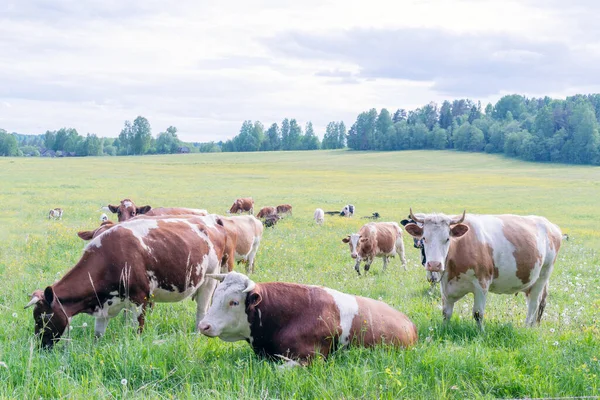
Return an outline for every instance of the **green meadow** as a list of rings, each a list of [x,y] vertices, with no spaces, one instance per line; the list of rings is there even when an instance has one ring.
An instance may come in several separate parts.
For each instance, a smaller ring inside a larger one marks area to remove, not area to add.
[[[46,159],[40,158],[0,158],[0,398],[21,399],[55,398],[198,399],[438,399],[600,396],[600,239],[598,203],[600,196],[600,168],[527,163],[492,155],[438,151],[371,152],[317,151],[301,152],[202,154],[165,156]],[[145,331],[139,335],[123,313],[110,322],[105,337],[94,339],[94,318],[86,314],[74,317],[69,335],[51,351],[37,349],[31,309],[23,310],[32,291],[50,285],[78,261],[85,243],[75,233],[99,226],[100,207],[129,197],[141,205],[205,208],[214,213],[226,213],[235,197],[253,196],[256,213],[261,206],[292,203],[294,215],[265,230],[256,261],[254,281],[286,281],[327,286],[344,292],[383,300],[408,315],[419,328],[419,343],[408,351],[384,347],[369,350],[358,348],[339,351],[326,361],[318,359],[308,367],[281,371],[277,364],[257,358],[246,342],[228,343],[194,333],[195,303],[190,300],[172,304],[157,304],[147,317]],[[489,294],[485,317],[485,333],[479,333],[471,316],[472,295],[457,302],[451,323],[443,325],[439,286],[431,289],[410,236],[404,234],[409,271],[404,271],[396,257],[384,273],[378,258],[367,275],[357,276],[344,238],[368,221],[360,218],[377,211],[388,221],[401,221],[411,206],[415,212],[536,214],[546,216],[567,234],[551,279],[548,304],[540,327],[525,328],[525,296]],[[357,206],[354,218],[327,217],[323,227],[313,224],[313,209],[340,210],[347,202]],[[63,220],[47,220],[49,208],[64,208]]]

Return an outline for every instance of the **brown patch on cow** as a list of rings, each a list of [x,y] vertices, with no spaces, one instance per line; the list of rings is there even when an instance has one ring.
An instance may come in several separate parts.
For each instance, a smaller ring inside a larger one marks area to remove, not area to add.
[[[513,255],[515,259],[517,268],[516,275],[524,284],[530,283],[530,275],[536,264],[541,265],[543,260],[538,248],[536,239],[538,234],[538,229],[535,221],[528,219],[520,219],[517,221],[509,216],[502,216],[503,226],[503,232],[506,238],[515,248]]]
[[[457,238],[451,237],[451,242],[447,258],[447,264],[448,280],[459,279],[461,275],[466,274],[469,270],[473,270],[482,287],[487,287],[491,278],[497,278],[499,273],[498,268],[494,265],[493,256],[493,250],[490,244],[484,244],[479,242],[474,231],[467,223],[463,223],[470,228],[462,236]]]
[[[263,218],[265,218],[271,215],[275,215],[277,212],[275,207],[267,206],[268,207],[263,207],[259,212],[256,217],[260,219]]]
[[[87,241],[92,239],[98,236],[115,225],[115,223],[109,220],[108,220],[101,223],[100,227],[99,227],[92,231],[82,231],[78,232],[78,236],[82,239]]]

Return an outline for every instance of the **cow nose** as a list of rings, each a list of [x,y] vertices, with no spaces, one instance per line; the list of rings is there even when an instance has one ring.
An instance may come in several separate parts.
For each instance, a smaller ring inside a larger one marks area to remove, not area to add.
[[[209,323],[203,322],[202,324],[201,322],[199,328],[201,332],[206,332],[210,330],[211,329],[211,325]]]
[[[426,264],[426,270],[434,272],[439,272],[441,269],[441,262],[437,261],[428,261]]]
[[[357,253],[352,253],[351,256],[352,258],[356,259],[357,257]]]

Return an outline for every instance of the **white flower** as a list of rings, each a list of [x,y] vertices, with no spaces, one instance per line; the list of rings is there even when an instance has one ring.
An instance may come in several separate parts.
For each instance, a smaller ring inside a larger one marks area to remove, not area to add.
[[[550,332],[553,333],[555,332],[555,329],[554,328],[550,328]]]
[[[428,342],[428,343],[432,341],[432,337],[431,336],[427,336],[429,337],[426,337],[426,342]]]
[[[126,386],[128,382],[127,379],[124,378],[121,380],[121,384],[124,386]]]
[[[17,318],[18,316],[18,315],[16,312],[12,314],[13,318]]]
[[[557,342],[556,340],[553,344],[554,346],[558,346],[559,344],[558,340]]]
[[[86,328],[87,327],[87,323],[84,322],[82,325],[83,328]]]
[[[7,364],[4,362],[0,362],[0,367],[4,367],[4,368],[8,369]]]
[[[434,328],[430,326],[429,329],[429,331],[433,331],[434,329]]]

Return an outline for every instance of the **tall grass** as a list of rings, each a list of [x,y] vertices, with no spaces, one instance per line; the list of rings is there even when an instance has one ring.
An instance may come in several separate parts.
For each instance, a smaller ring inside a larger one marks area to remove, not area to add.
[[[600,304],[598,200],[600,196],[600,168],[523,163],[489,155],[446,152],[353,153],[345,151],[258,154],[197,154],[193,155],[70,159],[0,159],[0,374],[1,398],[280,398],[394,398],[498,398],[600,395],[600,345],[599,312]],[[252,278],[259,282],[276,280],[323,285],[354,294],[380,298],[408,315],[419,327],[419,344],[406,352],[384,347],[369,350],[358,348],[337,352],[328,361],[318,360],[308,367],[281,372],[274,363],[258,359],[246,343],[228,343],[194,334],[195,303],[157,304],[147,317],[144,334],[139,335],[124,317],[113,318],[103,338],[94,339],[92,316],[80,315],[73,318],[70,336],[50,352],[36,348],[31,310],[22,310],[31,292],[56,280],[78,261],[84,244],[75,233],[99,225],[99,207],[129,197],[139,205],[196,207],[223,214],[237,196],[254,196],[257,211],[261,206],[291,203],[295,213],[265,231]],[[410,237],[405,237],[409,271],[402,271],[399,259],[393,259],[384,274],[381,260],[376,260],[367,276],[357,277],[346,245],[340,240],[367,221],[359,218],[377,211],[387,220],[400,221],[411,207],[416,211],[536,214],[546,216],[569,234],[551,278],[548,305],[540,328],[525,329],[525,297],[489,294],[485,317],[486,333],[479,333],[471,317],[472,295],[456,303],[454,319],[445,327],[442,323],[439,288],[430,289]],[[349,202],[357,207],[355,218],[327,217],[322,228],[311,221],[315,207],[336,211]],[[61,221],[47,220],[48,209],[61,206],[65,211]]]

